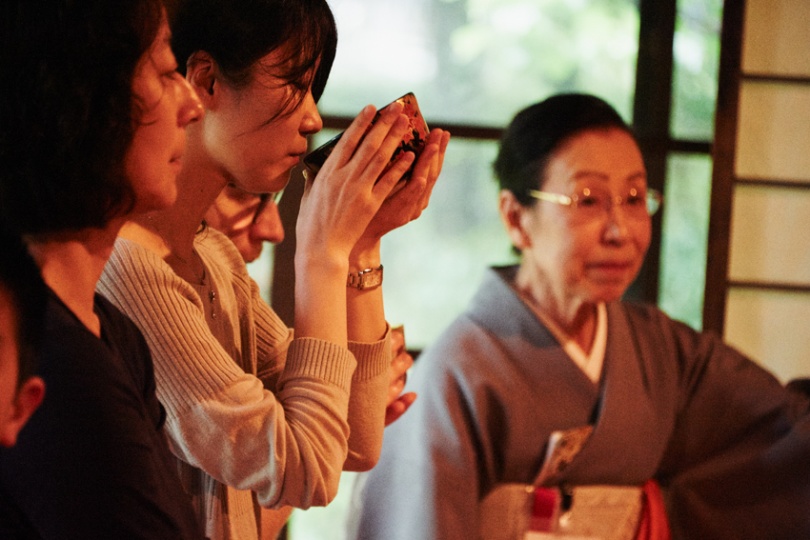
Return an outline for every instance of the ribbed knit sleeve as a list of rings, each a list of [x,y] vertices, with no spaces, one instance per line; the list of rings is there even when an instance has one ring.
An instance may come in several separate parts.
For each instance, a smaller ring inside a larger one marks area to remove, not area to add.
[[[234,259],[235,249],[223,235],[211,229],[194,242],[216,288],[219,314],[233,330],[233,350],[227,351],[207,326],[205,310],[211,307],[156,254],[131,241],[119,239],[99,283],[98,291],[134,320],[145,336],[154,357],[158,394],[167,411],[166,428],[174,454],[219,481],[239,489],[255,491],[264,506],[288,505],[305,508],[328,503],[336,493],[340,473],[347,454],[349,389],[356,363],[350,351],[331,343],[314,340],[292,340],[292,334],[269,308],[255,309],[244,264]],[[255,373],[280,373],[276,393],[269,391]],[[256,339],[256,326],[261,327],[260,340]]]
[[[355,471],[368,470],[377,462],[382,445],[386,406],[392,358],[389,326],[383,339],[372,343],[350,341],[347,346],[357,360],[357,367],[352,378],[348,418],[350,430],[348,457],[343,470]],[[258,286],[250,279],[256,330],[259,365],[258,369],[260,377],[268,387],[274,388],[278,381],[277,377],[282,368],[276,363],[267,360],[276,356],[272,349],[274,340],[273,329],[278,318],[268,305],[262,300]],[[311,357],[307,347],[295,347],[288,351],[287,358]],[[312,366],[307,369],[317,368]]]
[[[382,445],[387,395],[390,382],[390,367],[393,359],[390,341],[390,326],[386,332],[384,339],[374,343],[349,342],[349,349],[353,352],[358,364],[352,383],[349,407],[349,422],[350,426],[349,451],[344,470],[355,471],[363,471],[371,469],[378,461]]]

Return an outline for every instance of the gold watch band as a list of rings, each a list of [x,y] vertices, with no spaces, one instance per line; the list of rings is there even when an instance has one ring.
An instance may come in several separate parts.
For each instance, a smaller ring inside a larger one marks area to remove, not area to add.
[[[347,286],[356,288],[360,290],[369,289],[380,286],[383,280],[383,264],[375,268],[369,268],[356,272],[348,273]]]

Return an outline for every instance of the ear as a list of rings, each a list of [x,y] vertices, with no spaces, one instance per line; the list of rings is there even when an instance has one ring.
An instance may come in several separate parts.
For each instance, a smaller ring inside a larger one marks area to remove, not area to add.
[[[511,191],[507,190],[501,190],[499,197],[499,206],[500,216],[513,245],[521,251],[531,246],[530,236],[526,232],[524,225],[524,221],[526,217],[527,208],[522,205]]]
[[[202,102],[206,109],[208,109],[213,100],[215,93],[215,88],[218,84],[216,62],[210,54],[204,51],[196,51],[188,59],[186,65],[186,79],[193,88]]]
[[[35,376],[27,379],[18,390],[13,407],[13,411],[12,415],[0,431],[0,446],[12,446],[16,443],[17,436],[27,421],[36,410],[42,402],[45,394],[45,382],[40,378]]]

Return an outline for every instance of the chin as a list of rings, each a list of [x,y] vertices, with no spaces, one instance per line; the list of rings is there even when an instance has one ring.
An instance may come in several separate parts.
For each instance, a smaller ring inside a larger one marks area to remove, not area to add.
[[[177,199],[177,191],[175,190],[170,193],[160,194],[153,194],[139,198],[132,213],[137,214],[166,209],[174,205]]]
[[[256,246],[251,243],[239,243],[237,247],[243,259],[247,263],[251,263],[258,259],[262,251],[262,245]]]
[[[259,258],[261,254],[261,250],[259,250],[254,252],[248,253],[243,253],[243,258],[246,264],[254,262],[259,259]]]
[[[621,300],[628,287],[627,285],[615,286],[608,286],[602,285],[594,290],[592,297],[593,303],[609,303]]]
[[[606,303],[610,302],[619,301],[623,298],[629,287],[630,286],[623,286],[625,287],[618,288],[610,293],[605,301]]]
[[[238,177],[237,184],[239,188],[252,193],[265,193],[269,192],[273,193],[281,191],[286,187],[289,181],[291,169],[285,169],[281,171],[276,167],[272,167],[261,171],[252,171],[255,173],[242,177]]]

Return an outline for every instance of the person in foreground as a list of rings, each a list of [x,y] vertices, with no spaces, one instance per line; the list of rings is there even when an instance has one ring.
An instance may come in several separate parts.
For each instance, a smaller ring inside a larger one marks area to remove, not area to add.
[[[36,353],[41,340],[46,298],[46,289],[37,267],[19,236],[0,228],[0,283],[0,446],[13,446],[21,429],[40,404],[44,396],[44,381],[35,374]]]
[[[277,203],[280,193],[251,193],[229,184],[222,190],[203,218],[207,225],[222,232],[233,242],[246,264],[256,261],[262,253],[264,243],[280,244],[284,239],[285,233]],[[391,338],[392,358],[390,372],[390,383],[386,405],[385,426],[389,425],[405,413],[417,396],[411,392],[403,392],[407,378],[407,372],[413,364],[413,358],[406,348],[402,327],[392,329]]]
[[[37,356],[37,372],[47,387],[47,395],[11,448],[0,449],[0,538],[86,539],[90,538],[201,539],[189,499],[178,482],[162,429],[164,414],[156,397],[151,359],[145,341],[133,323],[93,291],[120,227],[131,216],[173,204],[177,194],[176,177],[185,146],[185,126],[202,115],[201,103],[177,71],[164,10],[160,0],[53,0],[46,3],[15,0],[3,3],[0,37],[0,217],[14,233],[22,235],[48,289],[42,343]]]
[[[508,235],[521,257],[518,265],[491,269],[466,311],[418,358],[409,383],[420,397],[405,416],[388,429],[379,465],[366,478],[356,538],[392,540],[410,538],[451,540],[477,537],[486,524],[479,520],[489,495],[505,484],[540,485],[567,493],[583,486],[637,486],[640,504],[629,538],[810,538],[810,438],[807,397],[788,392],[773,376],[712,335],[698,333],[651,306],[631,304],[620,299],[639,271],[651,238],[651,218],[661,198],[647,186],[644,161],[629,127],[607,103],[588,94],[555,95],[518,113],[504,133],[494,169],[500,184],[499,210]],[[544,463],[546,451],[556,434],[582,443],[578,454]],[[510,525],[500,514],[502,531]]]
[[[294,334],[263,301],[238,251],[222,232],[200,225],[209,207],[228,183],[251,192],[280,192],[307,148],[307,137],[323,128],[315,102],[323,90],[336,50],[336,28],[325,0],[232,2],[223,0],[192,0],[179,3],[172,19],[173,48],[206,109],[205,119],[189,129],[189,153],[180,173],[177,205],[135,219],[123,229],[97,289],[136,322],[145,335],[155,361],[158,396],[167,409],[166,429],[184,486],[193,498],[197,516],[209,538],[253,538],[266,533],[261,524],[261,508],[303,507],[328,504],[335,495],[342,469],[367,469],[375,464],[381,445],[391,354],[380,286],[356,287],[358,278],[380,277],[380,238],[418,216],[426,205],[441,166],[449,134],[434,129],[418,161],[412,153],[402,153],[390,169],[385,168],[409,125],[398,104],[383,110],[374,125],[375,107],[367,106],[346,131],[339,145],[316,177],[307,178],[297,224]],[[415,169],[409,182],[391,194],[410,165]]]
[[[222,190],[206,213],[204,219],[207,225],[222,232],[232,241],[246,263],[254,262],[262,253],[264,243],[280,244],[284,239],[285,233],[277,203],[280,193],[251,193],[229,184]],[[390,338],[393,358],[390,370],[390,382],[385,414],[385,425],[388,426],[404,414],[416,398],[415,392],[404,392],[408,371],[413,364],[413,357],[405,348],[404,334],[401,328],[392,328]],[[283,511],[273,513],[265,512],[267,521],[263,522],[262,532],[268,538],[276,538],[282,526],[286,523],[292,508],[287,506]]]

